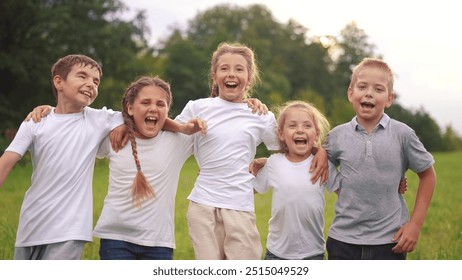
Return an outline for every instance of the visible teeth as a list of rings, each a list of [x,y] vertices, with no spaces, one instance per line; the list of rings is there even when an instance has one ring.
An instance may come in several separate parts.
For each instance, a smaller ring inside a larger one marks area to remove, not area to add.
[[[151,126],[154,127],[157,123],[157,118],[155,117],[148,117],[145,119],[145,123],[147,126]]]
[[[81,93],[89,97],[91,97],[91,93],[87,91],[82,91]]]
[[[235,82],[228,82],[226,83],[225,84],[225,85],[230,86],[237,86],[237,83]]]

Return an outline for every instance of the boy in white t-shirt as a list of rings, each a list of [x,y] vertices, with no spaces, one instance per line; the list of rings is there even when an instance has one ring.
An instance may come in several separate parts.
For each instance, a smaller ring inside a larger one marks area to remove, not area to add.
[[[73,54],[59,59],[51,69],[53,89],[58,104],[50,114],[40,122],[22,122],[17,134],[0,159],[0,185],[2,185],[12,168],[29,149],[31,153],[33,170],[30,187],[25,195],[21,210],[15,246],[15,259],[80,259],[86,242],[92,242],[92,179],[96,155],[99,144],[110,131],[124,122],[121,114],[105,108],[98,110],[87,107],[94,101],[98,94],[98,88],[102,74],[101,66],[91,58],[83,55]]]

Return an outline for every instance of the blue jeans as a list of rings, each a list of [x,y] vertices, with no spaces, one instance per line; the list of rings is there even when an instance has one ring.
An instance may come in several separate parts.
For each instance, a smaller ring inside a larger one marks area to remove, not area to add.
[[[99,252],[101,260],[173,260],[173,249],[166,247],[160,247],[144,246],[128,242],[118,240],[104,239],[100,239],[100,248]]]
[[[332,238],[328,237],[326,244],[326,247],[328,255],[328,260],[406,260],[406,253],[398,254],[393,252],[392,249],[397,243],[392,243],[380,245],[359,245],[346,243]]]
[[[286,260],[288,259],[281,258],[275,255],[267,249],[266,248],[266,252],[264,260]],[[324,260],[324,254],[321,254],[319,255],[303,258],[302,260]]]

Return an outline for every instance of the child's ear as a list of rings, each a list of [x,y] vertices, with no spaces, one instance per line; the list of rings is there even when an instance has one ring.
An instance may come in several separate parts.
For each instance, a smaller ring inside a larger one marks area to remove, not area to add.
[[[62,89],[62,85],[63,79],[58,75],[57,75],[53,77],[53,83],[54,87],[58,90],[56,91],[61,91]]]
[[[282,129],[280,129],[278,128],[277,132],[278,138],[280,141],[284,141],[284,138]]]
[[[352,101],[351,99],[353,98],[351,97],[353,93],[353,91],[351,87],[348,87],[347,92],[348,101],[351,103]]]
[[[394,99],[394,92],[392,91],[390,92],[389,92],[387,101],[385,105],[386,108],[389,108],[391,106]]]
[[[127,104],[127,112],[129,116],[133,116],[134,115],[133,108],[132,104]]]

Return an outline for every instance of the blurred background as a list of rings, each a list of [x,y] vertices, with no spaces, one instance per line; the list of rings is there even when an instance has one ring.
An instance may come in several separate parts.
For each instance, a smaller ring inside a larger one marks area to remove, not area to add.
[[[172,5],[170,12],[182,18],[180,22],[172,21],[170,26],[152,26],[152,8],[162,13],[168,4],[158,1],[80,0],[1,0],[0,5],[0,153],[7,147],[23,119],[34,107],[44,104],[55,105],[51,84],[50,68],[57,59],[71,53],[87,54],[103,65],[103,75],[98,97],[91,107],[97,108],[106,107],[119,110],[123,92],[130,82],[142,75],[157,75],[171,83],[174,97],[170,116],[175,117],[189,100],[206,97],[210,94],[208,75],[210,56],[220,42],[226,41],[246,44],[255,51],[261,73],[262,82],[256,88],[253,95],[272,108],[288,100],[299,99],[314,103],[328,118],[332,127],[350,120],[355,114],[346,97],[346,90],[348,86],[352,68],[365,57],[388,58],[379,52],[380,48],[356,21],[349,21],[335,34],[314,35],[307,26],[290,17],[278,21],[271,9],[271,5],[246,3],[228,4],[219,2],[195,7],[194,4]],[[447,151],[462,150],[461,131],[450,122],[442,123],[424,106],[413,107],[404,105],[400,99],[409,93],[395,88],[397,99],[386,113],[412,127],[429,151]],[[371,16],[379,14],[384,26],[390,25],[395,15],[389,12],[385,18],[379,8],[369,8]],[[462,105],[445,92],[434,92],[442,101],[447,100],[448,108]],[[441,76],[446,69],[435,67],[435,77]],[[411,22],[415,11],[411,9],[405,22]],[[400,41],[404,39],[389,33],[391,40]],[[292,5],[294,15],[304,11]],[[443,49],[439,49],[439,56],[446,60]],[[419,45],[414,45],[413,50],[419,53]],[[453,114],[454,122],[461,117]],[[429,36],[427,45],[434,39]],[[462,61],[451,61],[460,65]]]

